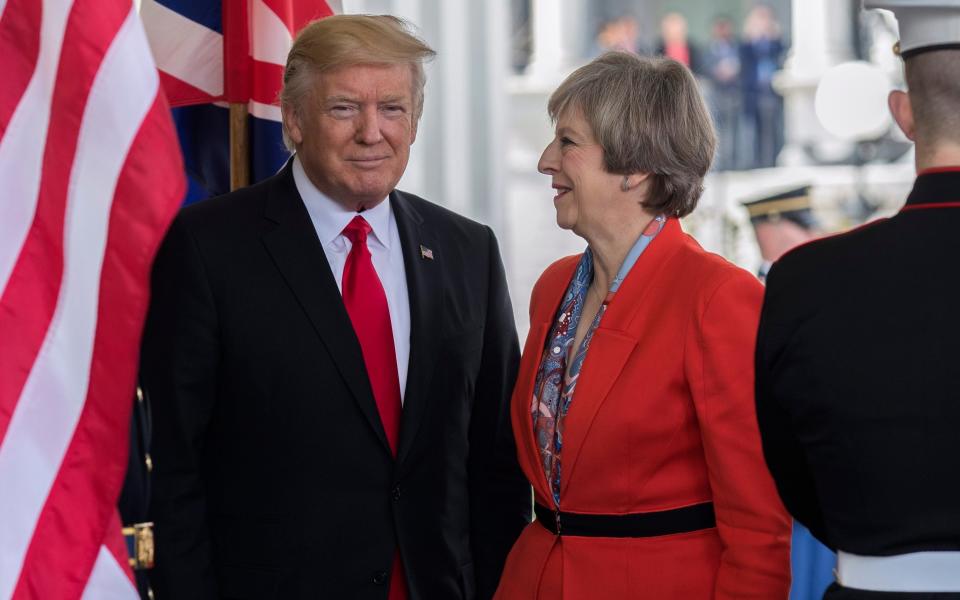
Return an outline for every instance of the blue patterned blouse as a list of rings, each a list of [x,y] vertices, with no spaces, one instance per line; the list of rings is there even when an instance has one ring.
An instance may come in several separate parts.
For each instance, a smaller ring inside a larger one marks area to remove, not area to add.
[[[579,262],[567,289],[548,337],[535,381],[531,410],[534,432],[547,481],[558,509],[560,501],[561,457],[563,442],[563,421],[571,406],[579,374],[587,353],[593,334],[620,285],[640,256],[664,226],[667,218],[661,215],[655,218],[636,241],[623,263],[575,356],[570,357],[576,332],[589,287],[593,280],[593,261],[591,248],[586,249]]]

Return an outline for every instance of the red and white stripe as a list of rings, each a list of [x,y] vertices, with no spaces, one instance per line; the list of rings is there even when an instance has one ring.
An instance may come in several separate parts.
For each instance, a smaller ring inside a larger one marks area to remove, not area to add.
[[[250,77],[248,110],[253,116],[280,122],[281,116],[278,101],[286,58],[296,33],[314,19],[342,13],[342,2],[337,0],[251,0],[248,6],[250,27],[249,67]]]
[[[0,93],[0,391],[0,599],[136,598],[115,507],[126,466],[129,420],[136,377],[139,337],[148,298],[149,270],[156,248],[183,195],[182,161],[142,24],[130,0],[0,0],[0,70],[7,80]]]

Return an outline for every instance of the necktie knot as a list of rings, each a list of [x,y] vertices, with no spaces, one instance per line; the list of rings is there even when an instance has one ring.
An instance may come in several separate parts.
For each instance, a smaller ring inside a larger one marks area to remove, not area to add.
[[[372,229],[368,222],[362,216],[358,215],[351,220],[341,233],[350,240],[352,244],[365,244],[369,233]]]

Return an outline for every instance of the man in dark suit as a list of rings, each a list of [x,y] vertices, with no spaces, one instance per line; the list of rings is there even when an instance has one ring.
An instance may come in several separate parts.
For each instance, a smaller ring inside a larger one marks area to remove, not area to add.
[[[781,36],[780,26],[771,7],[759,2],[751,8],[744,22],[739,50],[741,98],[743,103],[741,125],[745,129],[743,135],[752,142],[749,146],[750,153],[742,158],[744,168],[761,168],[774,167],[783,145],[783,98],[773,87],[774,74],[782,68],[785,49]]]
[[[960,281],[956,267],[960,254],[960,29],[960,2],[911,2],[891,0],[866,4],[897,11],[908,92],[892,91],[889,104],[897,124],[915,142],[918,177],[900,213],[847,233],[806,244],[782,257],[770,271],[758,338],[756,370],[757,412],[767,461],[787,509],[819,539],[838,551],[837,580],[824,595],[830,599],[960,598],[960,444]]]
[[[278,175],[256,185],[184,209],[171,228],[157,259],[143,357],[143,376],[154,405],[154,497],[157,565],[153,578],[158,600],[200,598],[429,600],[491,597],[508,550],[530,517],[531,493],[517,465],[507,406],[519,353],[502,263],[492,230],[394,187],[405,169],[423,103],[423,60],[434,53],[396,18],[341,15],[315,22],[299,34],[288,57],[281,96],[285,135],[297,153]]]

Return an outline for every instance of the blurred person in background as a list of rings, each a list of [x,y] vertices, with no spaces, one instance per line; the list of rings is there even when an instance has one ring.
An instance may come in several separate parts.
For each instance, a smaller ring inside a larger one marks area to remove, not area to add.
[[[699,74],[701,68],[699,50],[688,38],[688,26],[686,18],[680,13],[673,12],[667,14],[662,18],[660,26],[660,39],[654,54],[675,60],[690,69],[694,74]]]
[[[822,233],[821,226],[813,211],[809,185],[774,193],[769,193],[761,198],[747,201],[743,203],[748,212],[762,260],[757,275],[761,282],[765,281],[771,265],[783,255],[795,247],[819,237]],[[790,600],[812,600],[820,598],[833,579],[833,570],[836,564],[836,555],[812,536],[809,530],[800,522],[794,520],[791,544],[791,568],[793,573]]]
[[[784,143],[783,122],[783,98],[772,87],[773,74],[782,67],[785,49],[781,40],[780,27],[771,8],[763,3],[753,7],[748,13],[743,27],[740,48],[740,77],[743,105],[743,126],[745,139],[753,141],[749,147],[752,152],[744,166],[751,168],[773,167]]]
[[[772,264],[788,251],[801,244],[816,238],[821,228],[812,211],[809,186],[803,186],[744,202],[743,206],[747,209],[761,255],[762,260],[757,275],[763,283]]]
[[[510,408],[521,467],[534,488],[536,521],[526,527],[509,555],[496,597],[500,600],[676,599],[693,600],[786,600],[788,591],[790,523],[763,462],[754,409],[752,360],[762,287],[751,274],[708,252],[682,231],[679,220],[696,208],[715,148],[715,132],[691,71],[676,61],[609,52],[571,74],[550,97],[548,110],[557,132],[540,159],[539,170],[553,180],[557,225],[583,238],[589,245],[583,254],[560,259],[546,270],[532,290],[529,331]]]
[[[740,68],[739,44],[735,34],[733,21],[727,16],[719,16],[714,19],[711,29],[711,38],[704,54],[704,74],[710,82],[708,97],[717,130],[718,144],[717,154],[714,164],[716,170],[730,170],[737,167],[738,134],[739,113],[741,109]]]
[[[639,24],[633,15],[624,15],[614,19],[610,20],[602,24],[596,39],[596,53],[601,54],[607,51],[621,51],[633,53],[640,53],[639,38]]]
[[[884,0],[865,2],[868,8],[892,9],[897,17],[908,92],[891,91],[888,105],[899,128],[914,143],[917,178],[901,212],[848,232],[806,244],[782,256],[770,269],[756,351],[757,411],[766,459],[785,505],[821,542],[838,551],[836,579],[823,597],[830,600],[935,600],[960,598],[960,370],[957,366],[960,355],[960,278],[956,277],[960,241],[960,0]]]

